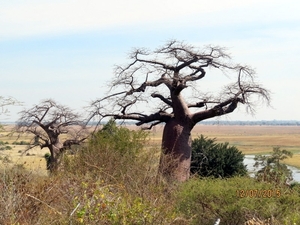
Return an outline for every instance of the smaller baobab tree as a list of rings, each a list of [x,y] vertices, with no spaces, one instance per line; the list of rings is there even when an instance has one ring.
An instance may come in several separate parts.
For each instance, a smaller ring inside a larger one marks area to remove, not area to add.
[[[48,148],[50,152],[50,156],[47,160],[47,169],[51,172],[57,171],[61,154],[73,145],[80,145],[87,137],[86,127],[79,115],[75,113],[69,108],[59,104],[54,101],[49,99],[50,100],[45,100],[29,109],[20,112],[20,117],[15,128],[17,132],[21,133],[34,134],[27,149],[26,150],[39,146],[41,149]],[[63,135],[64,138],[60,137]]]

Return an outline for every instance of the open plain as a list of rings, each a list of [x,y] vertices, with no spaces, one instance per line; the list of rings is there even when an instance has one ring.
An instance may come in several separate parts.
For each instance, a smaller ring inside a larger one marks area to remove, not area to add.
[[[196,125],[192,132],[192,139],[196,138],[202,134],[203,135],[210,138],[216,138],[216,142],[227,142],[231,145],[235,146],[245,154],[268,154],[273,151],[273,147],[279,147],[287,150],[293,152],[294,156],[292,158],[285,160],[285,163],[300,168],[300,126],[251,126],[229,125]],[[157,126],[151,133],[151,137],[152,143],[159,145],[162,136],[163,126]]]
[[[273,147],[279,147],[290,151],[294,153],[293,158],[285,160],[285,163],[300,168],[300,126],[250,126],[228,125],[196,125],[192,132],[192,139],[196,138],[202,134],[203,135],[210,138],[216,138],[216,142],[227,142],[231,145],[235,146],[245,154],[267,154],[272,152]],[[7,142],[12,149],[10,150],[4,150],[0,151],[0,157],[4,158],[5,156],[9,156],[12,161],[18,164],[24,164],[25,167],[30,168],[37,168],[42,171],[45,167],[45,163],[43,157],[47,150],[45,149],[41,150],[37,148],[32,149],[24,154],[23,151],[26,147],[26,145],[16,145],[12,143],[16,141],[29,141],[31,137],[27,135],[19,137],[15,134],[11,136],[7,136],[12,127],[10,126],[6,126],[4,131],[0,131],[0,141]],[[150,142],[153,147],[158,148],[160,147],[163,130],[163,126],[160,125],[153,128],[149,133]],[[133,125],[126,125],[130,129],[141,129]]]

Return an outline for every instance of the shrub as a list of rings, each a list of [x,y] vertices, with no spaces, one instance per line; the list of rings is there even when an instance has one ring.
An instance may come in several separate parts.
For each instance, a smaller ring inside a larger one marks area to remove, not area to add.
[[[256,161],[254,165],[256,167],[262,167],[256,174],[255,178],[259,181],[274,183],[278,185],[284,185],[288,183],[293,180],[292,173],[292,172],[285,164],[281,163],[280,162],[280,161],[293,156],[292,152],[286,150],[282,150],[281,151],[279,147],[274,147],[273,149],[273,153],[270,155],[258,155],[253,159]]]
[[[161,151],[146,148],[149,134],[144,131],[133,131],[123,127],[118,127],[112,120],[90,139],[86,146],[74,155],[68,157],[64,157],[64,172],[76,175],[76,177],[82,177],[86,180],[83,194],[78,193],[74,198],[73,208],[79,207],[71,218],[76,218],[84,224],[169,224],[174,219],[172,199],[166,193],[173,187],[169,186],[157,177],[157,167],[159,159],[155,154]]]
[[[143,149],[148,136],[148,133],[142,130],[136,131],[130,130],[124,127],[117,127],[114,120],[110,120],[107,124],[104,125],[102,129],[95,134],[90,141],[89,146],[90,147],[106,148],[110,148],[110,149],[119,153],[123,156],[125,155],[129,155],[134,157],[139,151]]]
[[[7,145],[10,144],[6,141],[7,142],[1,141],[0,142],[0,147],[1,145],[0,150],[10,150],[13,149],[9,146]]]
[[[191,224],[213,224],[218,219],[220,219],[220,224],[228,225],[237,224],[243,224],[252,219],[258,221],[270,221],[270,223],[246,223],[249,224],[270,224],[274,225],[291,224],[300,224],[300,218],[299,214],[300,206],[300,197],[298,192],[285,187],[278,188],[271,184],[258,182],[252,178],[244,176],[245,177],[237,177],[222,179],[216,179],[206,178],[200,179],[194,178],[184,183],[182,183],[178,192],[176,192],[177,200],[177,212],[185,214],[184,218]],[[268,194],[264,195],[264,190]]]
[[[31,143],[26,141],[25,141],[21,140],[23,141],[15,141],[11,144],[16,145],[28,145]]]
[[[11,150],[13,148],[10,146],[2,146],[4,147],[0,147],[0,150]]]
[[[85,146],[72,157],[64,157],[64,165],[65,169],[70,170],[75,173],[83,174],[88,173],[98,176],[100,172],[102,175],[106,174],[107,179],[120,178],[120,176],[127,176],[128,172],[138,168],[135,167],[139,160],[144,160],[142,157],[142,153],[146,144],[148,135],[145,131],[136,131],[130,130],[124,127],[117,127],[114,122],[110,122],[102,128],[104,129],[98,131],[88,142]],[[139,154],[141,157],[137,157]],[[77,166],[81,164],[81,167]]]
[[[210,176],[217,177],[230,177],[238,175],[246,175],[247,173],[246,166],[243,164],[244,156],[235,146],[231,146],[227,143],[215,143],[215,139],[210,139],[202,135],[199,137],[192,141],[192,154],[191,173],[206,177]]]

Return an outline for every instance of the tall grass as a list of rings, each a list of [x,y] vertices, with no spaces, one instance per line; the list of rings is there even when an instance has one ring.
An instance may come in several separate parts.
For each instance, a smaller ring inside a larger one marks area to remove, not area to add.
[[[222,224],[243,224],[250,220],[263,221],[267,224],[300,224],[300,207],[299,186],[295,185],[293,189],[289,187],[275,187],[270,184],[258,182],[248,177],[238,177],[226,179],[202,179],[195,177],[184,183],[169,183],[157,174],[160,150],[148,148],[148,136],[140,131],[120,130],[112,135],[104,136],[100,134],[92,139],[74,155],[64,155],[60,172],[53,175],[45,176],[26,169],[21,165],[3,168],[0,172],[0,224],[20,224],[24,225],[47,224],[146,224],[195,224],[212,225],[219,218]],[[279,190],[281,196],[259,197],[241,197],[239,190]]]
[[[148,136],[144,132],[120,129],[113,142],[108,136],[100,136],[93,139],[75,155],[64,155],[60,173],[49,176],[41,177],[21,166],[2,170],[0,174],[0,224],[171,224],[176,217],[173,200],[170,196],[174,186],[168,184],[157,176],[157,165],[159,160],[156,156],[157,150],[144,148]]]

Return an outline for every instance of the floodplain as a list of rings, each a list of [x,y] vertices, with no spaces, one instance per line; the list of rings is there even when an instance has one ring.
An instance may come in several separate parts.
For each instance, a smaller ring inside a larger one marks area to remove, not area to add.
[[[196,138],[202,134],[203,135],[210,138],[216,138],[216,142],[227,142],[231,145],[235,146],[246,155],[265,154],[272,152],[273,147],[278,147],[293,152],[293,157],[285,160],[286,164],[300,168],[300,126],[256,126],[224,125],[203,125],[197,124],[192,131],[192,139]],[[32,137],[29,135],[18,136],[18,134],[8,135],[13,127],[11,126],[4,126],[5,130],[0,132],[0,141],[7,142],[11,149],[12,150],[4,150],[0,151],[0,157],[9,156],[12,161],[18,164],[23,164],[27,168],[37,168],[41,169],[45,167],[45,163],[43,157],[47,150],[45,149],[34,148],[25,153],[23,151],[26,147],[26,145],[18,145],[12,144],[16,141],[22,141],[29,142]],[[161,144],[161,140],[163,131],[163,125],[158,125],[149,132],[150,143],[152,147],[159,148]],[[128,128],[136,130],[141,128],[133,125],[127,125]]]
[[[192,132],[192,139],[196,138],[202,134],[203,135],[210,138],[216,138],[216,142],[227,142],[231,145],[235,146],[241,151],[245,154],[249,155],[260,154],[268,154],[273,151],[273,147],[280,147],[281,149],[285,149],[292,152],[294,154],[292,158],[285,160],[286,164],[300,168],[300,126],[256,126],[224,125],[201,125],[197,124],[194,128]],[[159,145],[162,136],[163,126],[159,126],[154,129],[151,133],[151,139],[153,143]]]

